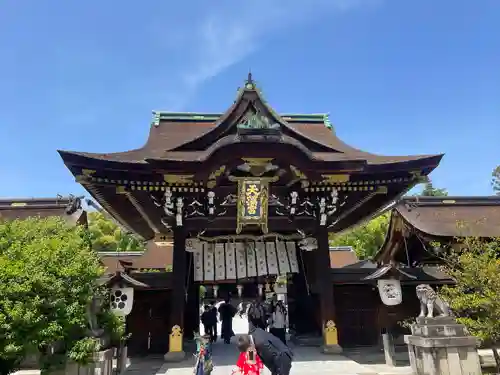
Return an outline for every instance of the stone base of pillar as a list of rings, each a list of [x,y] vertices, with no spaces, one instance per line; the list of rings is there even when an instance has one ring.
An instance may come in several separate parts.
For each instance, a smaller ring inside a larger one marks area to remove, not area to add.
[[[333,354],[338,354],[342,353],[342,347],[339,345],[323,345],[321,348],[321,352],[324,354],[330,355]]]
[[[180,351],[182,352],[167,352],[164,356],[164,360],[167,362],[179,362],[183,361],[186,357],[186,355],[184,351]]]
[[[463,375],[482,375],[480,362],[477,350],[478,340],[474,337],[470,336],[464,326],[451,317],[437,317],[435,318],[417,318],[416,324],[412,326],[412,335],[405,336],[405,341],[408,347],[410,362],[414,374],[419,375],[440,375],[444,374]]]

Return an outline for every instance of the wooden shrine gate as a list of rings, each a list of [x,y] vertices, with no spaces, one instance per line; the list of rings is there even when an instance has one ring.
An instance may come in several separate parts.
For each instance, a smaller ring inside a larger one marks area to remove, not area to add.
[[[170,322],[171,290],[135,290],[134,303],[132,311],[126,320],[127,333],[132,335],[128,340],[128,352],[129,356],[141,356],[151,354],[164,354],[168,351]]]

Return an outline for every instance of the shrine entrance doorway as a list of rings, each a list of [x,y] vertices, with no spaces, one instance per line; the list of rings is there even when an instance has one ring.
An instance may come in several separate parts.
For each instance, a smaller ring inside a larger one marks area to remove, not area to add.
[[[238,240],[222,240],[218,238],[191,238],[186,241],[186,248],[188,255],[188,273],[193,287],[189,288],[190,293],[203,292],[198,299],[199,303],[195,305],[192,297],[187,298],[194,303],[186,305],[185,315],[192,321],[186,323],[186,334],[195,327],[199,326],[203,305],[214,302],[219,304],[229,297],[234,307],[244,314],[249,303],[269,299],[274,295],[288,304],[289,326],[295,332],[302,335],[306,334],[321,335],[321,321],[317,319],[318,301],[312,294],[311,277],[314,273],[314,251],[304,251],[304,244],[309,243],[301,240],[299,235],[286,236],[275,234],[269,234],[261,237],[238,235]],[[187,310],[198,312],[197,316]]]

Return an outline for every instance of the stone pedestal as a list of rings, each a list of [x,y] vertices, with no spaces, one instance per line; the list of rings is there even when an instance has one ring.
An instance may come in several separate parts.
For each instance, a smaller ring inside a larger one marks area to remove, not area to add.
[[[405,336],[405,342],[408,346],[410,364],[415,375],[482,375],[481,366],[477,349],[478,341],[475,337],[470,336],[463,325],[456,322],[455,318],[449,317],[423,318],[418,317],[416,323],[412,327],[412,335]]]
[[[165,354],[164,357],[165,362],[180,362],[184,361],[185,358],[186,360],[186,355],[184,351],[172,352],[170,351]]]
[[[333,345],[323,345],[321,348],[321,352],[324,354],[341,354],[342,352],[342,347],[339,346],[341,345],[335,344]]]

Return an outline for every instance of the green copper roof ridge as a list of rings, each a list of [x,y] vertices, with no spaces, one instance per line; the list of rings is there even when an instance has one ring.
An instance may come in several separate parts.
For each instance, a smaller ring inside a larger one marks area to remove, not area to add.
[[[158,111],[153,111],[153,115],[167,116],[171,117],[176,115],[184,117],[193,116],[207,116],[205,117],[215,116],[219,117],[223,115],[223,113],[207,112],[180,112]],[[301,117],[308,118],[306,117],[317,118],[323,118],[329,114],[325,113],[283,113],[279,115],[282,117]]]

